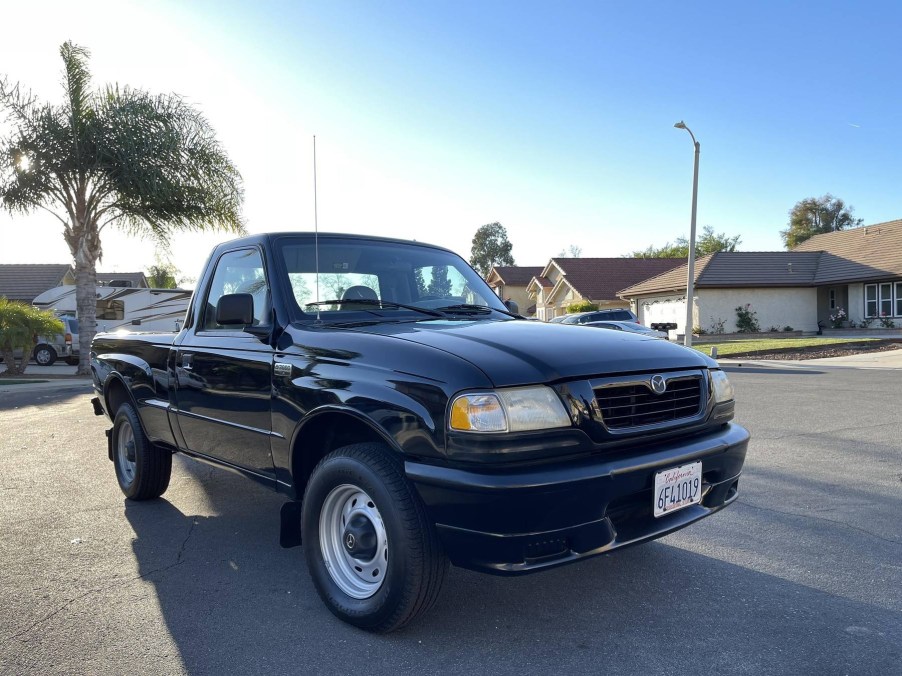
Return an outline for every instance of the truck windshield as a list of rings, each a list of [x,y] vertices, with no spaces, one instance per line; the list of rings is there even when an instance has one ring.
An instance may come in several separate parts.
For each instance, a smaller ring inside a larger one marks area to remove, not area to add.
[[[277,243],[300,318],[312,318],[319,306],[321,319],[351,319],[350,313],[381,316],[429,318],[439,313],[443,316],[461,315],[470,318],[494,315],[491,310],[509,314],[500,300],[474,270],[455,254],[432,247],[394,242],[319,236],[319,269],[317,294],[317,259],[313,237],[281,237]],[[435,313],[415,312],[419,308],[439,311]]]

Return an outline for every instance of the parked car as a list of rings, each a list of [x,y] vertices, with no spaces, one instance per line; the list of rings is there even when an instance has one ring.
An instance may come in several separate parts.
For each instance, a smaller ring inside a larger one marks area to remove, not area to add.
[[[640,334],[650,337],[668,339],[668,334],[664,332],[655,330],[636,323],[624,321],[598,321],[596,322],[590,322],[583,324],[583,326],[623,331]]]
[[[67,359],[68,355],[67,346],[64,333],[50,336],[39,336],[35,346],[31,353],[31,358],[38,366],[48,366],[52,365],[59,359]],[[13,354],[17,360],[21,360],[22,356],[22,349],[16,349]]]
[[[570,314],[563,316],[561,322],[565,324],[585,324],[590,322],[603,321],[624,321],[638,323],[638,317],[631,310],[622,308],[607,309]]]
[[[284,494],[279,541],[285,547],[303,545],[308,570],[318,594],[334,615],[360,628],[384,632],[403,626],[435,603],[450,563],[486,573],[514,575],[541,571],[658,538],[715,513],[735,501],[750,434],[733,421],[735,396],[725,373],[707,355],[668,342],[526,321],[507,309],[483,279],[455,252],[421,243],[350,235],[280,233],[251,236],[218,245],[210,256],[179,333],[99,334],[92,343],[93,411],[112,420],[106,449],[121,490],[129,500],[153,500],[167,490],[175,451],[229,469]],[[325,298],[312,296],[318,288],[331,290]]]

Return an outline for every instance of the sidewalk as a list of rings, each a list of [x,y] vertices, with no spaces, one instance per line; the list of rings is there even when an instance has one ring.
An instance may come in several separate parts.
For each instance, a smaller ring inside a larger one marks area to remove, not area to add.
[[[735,365],[744,364],[768,367],[815,368],[828,367],[871,369],[902,369],[902,349],[880,352],[864,353],[846,356],[803,360],[766,360],[744,359],[731,359],[727,358],[719,359],[718,362],[725,365]]]
[[[75,378],[76,366],[70,366],[61,363],[50,366],[38,366],[31,363],[26,370],[26,377],[10,376],[0,373],[0,395],[9,392],[29,392],[47,390],[74,390],[83,389],[86,393],[91,391],[92,382],[89,377]],[[42,382],[34,382],[11,384],[5,384],[4,380],[20,381],[34,378],[40,381],[42,376],[52,376],[54,377]],[[63,378],[59,376],[72,376]]]

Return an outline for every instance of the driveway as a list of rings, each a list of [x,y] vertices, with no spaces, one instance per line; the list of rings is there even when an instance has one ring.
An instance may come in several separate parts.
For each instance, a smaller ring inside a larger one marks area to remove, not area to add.
[[[106,420],[91,415],[88,393],[43,390],[44,400],[0,396],[0,644],[0,673],[190,673],[428,674],[669,673],[764,674],[891,674],[902,664],[902,461],[899,449],[898,375],[895,371],[828,368],[786,368],[772,363],[728,368],[737,390],[739,417],[754,435],[737,503],[715,516],[656,542],[534,576],[504,579],[453,569],[437,607],[416,624],[389,636],[374,636],[338,622],[317,599],[299,550],[278,547],[278,496],[235,475],[178,458],[165,500],[139,504],[126,502],[119,493],[105,447]]]

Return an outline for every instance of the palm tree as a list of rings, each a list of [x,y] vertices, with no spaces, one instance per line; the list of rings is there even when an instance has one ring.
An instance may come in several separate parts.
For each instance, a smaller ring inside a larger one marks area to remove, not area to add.
[[[14,131],[0,141],[0,204],[11,213],[28,213],[40,208],[58,218],[75,264],[77,309],[80,322],[78,374],[89,374],[90,343],[96,331],[96,263],[102,257],[101,232],[108,226],[123,228],[131,234],[150,236],[165,246],[176,231],[217,229],[243,233],[241,214],[243,195],[240,175],[216,139],[207,121],[175,94],[153,95],[141,90],[113,85],[97,90],[90,89],[89,51],[68,41],[59,49],[64,65],[64,100],[61,105],[42,103],[19,85],[0,78],[0,109],[5,109]]]
[[[33,350],[37,344],[36,340],[39,335],[53,335],[63,332],[63,323],[50,312],[39,310],[31,306],[0,297],[0,353],[6,365],[5,376],[20,375],[24,373]],[[15,355],[16,350],[21,350],[20,366],[16,366]]]

